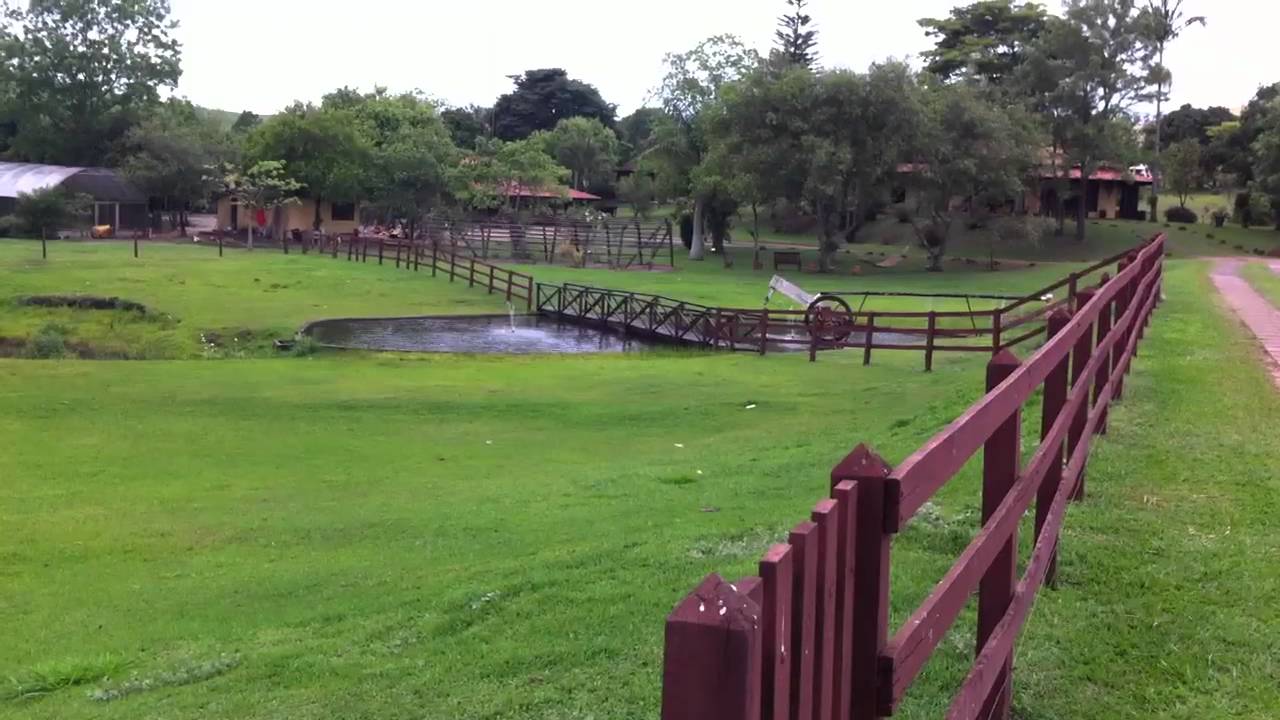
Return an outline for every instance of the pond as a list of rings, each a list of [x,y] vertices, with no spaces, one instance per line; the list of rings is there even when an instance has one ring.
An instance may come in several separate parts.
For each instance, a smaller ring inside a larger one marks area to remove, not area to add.
[[[534,315],[486,315],[478,316],[341,319],[316,321],[301,331],[322,345],[351,349],[454,353],[499,353],[522,354],[553,353],[601,353],[633,351],[665,346],[660,343],[650,342],[607,330],[573,325]]]

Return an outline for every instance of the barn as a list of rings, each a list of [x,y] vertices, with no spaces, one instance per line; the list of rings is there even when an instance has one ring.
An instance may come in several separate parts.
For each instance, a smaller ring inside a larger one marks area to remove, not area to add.
[[[115,230],[133,230],[146,228],[148,224],[148,199],[116,171],[97,167],[74,167],[26,163],[0,162],[0,216],[12,214],[19,195],[55,187],[61,188],[70,193],[83,194],[93,198],[92,225],[110,225]]]

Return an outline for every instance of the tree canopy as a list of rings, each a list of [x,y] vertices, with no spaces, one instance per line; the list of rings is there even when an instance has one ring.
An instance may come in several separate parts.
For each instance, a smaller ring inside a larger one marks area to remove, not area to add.
[[[1028,46],[1037,40],[1044,31],[1049,17],[1042,5],[1032,2],[1015,4],[1010,0],[982,0],[972,4],[954,8],[947,18],[923,18],[918,23],[935,42],[935,47],[923,53],[927,71],[945,80],[952,80],[971,75],[993,85],[1000,85],[1013,75],[1026,58]]]
[[[570,172],[571,187],[580,190],[609,185],[616,169],[619,155],[619,142],[615,133],[595,119],[580,117],[562,119],[553,130],[543,135],[542,140],[549,155]]]
[[[177,23],[171,20],[168,0],[62,0],[58,2],[32,2],[4,7],[5,27],[0,28],[0,85],[9,87],[11,95],[6,110],[13,128],[9,151],[13,157],[27,161],[71,165],[105,165],[120,141],[145,110],[157,104],[160,89],[176,87],[180,74],[179,45],[173,34]]]
[[[816,51],[817,39],[817,30],[812,25],[812,18],[806,11],[807,0],[786,0],[789,11],[778,19],[778,28],[775,32],[775,44],[777,56],[785,62],[807,68],[813,68],[819,59]]]
[[[513,91],[498,97],[493,109],[493,134],[500,139],[509,141],[523,139],[540,130],[551,130],[563,119],[573,117],[594,118],[610,129],[615,124],[616,107],[606,102],[595,87],[569,77],[565,70],[558,68],[527,70],[523,75],[511,77],[515,85]]]

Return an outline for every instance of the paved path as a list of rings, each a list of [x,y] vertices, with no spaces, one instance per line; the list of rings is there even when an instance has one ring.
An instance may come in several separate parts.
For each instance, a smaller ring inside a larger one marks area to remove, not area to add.
[[[1223,259],[1217,261],[1211,273],[1212,280],[1228,305],[1252,332],[1270,358],[1270,370],[1276,385],[1280,389],[1280,312],[1264,297],[1256,291],[1239,274],[1243,261],[1236,259]],[[1280,262],[1268,263],[1274,272],[1280,273]]]

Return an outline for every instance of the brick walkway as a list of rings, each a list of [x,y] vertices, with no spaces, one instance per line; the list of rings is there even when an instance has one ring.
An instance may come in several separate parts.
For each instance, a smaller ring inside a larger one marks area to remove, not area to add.
[[[1217,260],[1211,274],[1213,282],[1229,306],[1257,338],[1271,360],[1270,369],[1274,382],[1280,388],[1280,313],[1270,302],[1251,287],[1239,274],[1243,261],[1232,259]],[[1269,263],[1273,271],[1280,273],[1280,263]]]

